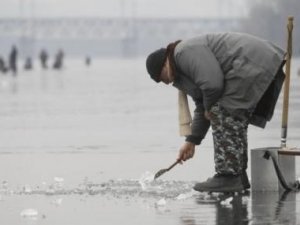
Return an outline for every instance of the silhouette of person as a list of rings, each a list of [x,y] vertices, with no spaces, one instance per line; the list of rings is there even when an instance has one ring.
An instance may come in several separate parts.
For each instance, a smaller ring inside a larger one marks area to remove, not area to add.
[[[17,74],[17,61],[18,51],[15,45],[13,45],[11,51],[9,55],[9,69],[12,70],[14,76],[18,75]]]
[[[90,56],[86,56],[85,61],[86,66],[89,66],[91,64],[91,60]]]
[[[5,62],[2,56],[0,56],[0,72],[5,73],[6,73],[8,69],[5,64]]]
[[[41,65],[43,69],[47,69],[48,67],[47,62],[48,58],[48,54],[46,50],[44,49],[42,49],[39,56],[40,57]]]
[[[62,50],[63,49],[59,49],[55,57],[55,60],[53,66],[54,69],[61,69],[63,67],[63,63],[64,53]]]

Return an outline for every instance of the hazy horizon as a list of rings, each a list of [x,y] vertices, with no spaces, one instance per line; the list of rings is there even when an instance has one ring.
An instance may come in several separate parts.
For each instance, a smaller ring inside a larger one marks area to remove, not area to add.
[[[161,18],[170,17],[207,17],[211,18],[216,17],[242,17],[246,16],[246,11],[245,2],[238,0],[213,0],[209,1],[203,0],[109,0],[75,0],[77,1],[69,0],[2,0],[0,18],[24,18],[61,17],[137,17],[141,18],[146,17],[157,17]]]

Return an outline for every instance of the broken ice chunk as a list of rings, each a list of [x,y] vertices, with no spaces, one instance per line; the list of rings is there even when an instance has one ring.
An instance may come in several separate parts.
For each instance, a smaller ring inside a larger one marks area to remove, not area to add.
[[[167,202],[166,202],[165,198],[163,198],[161,199],[155,203],[156,208],[157,207],[160,207],[165,206]]]
[[[62,188],[64,180],[64,178],[60,177],[54,177],[55,184],[55,188],[59,188],[58,189]]]
[[[220,202],[221,205],[226,206],[231,206],[232,200],[233,202],[233,197],[228,197],[230,198],[227,198]]]
[[[147,189],[147,188],[150,184],[150,183],[154,181],[154,174],[153,174],[150,172],[147,171],[143,174],[142,175],[140,179],[139,178],[139,183],[141,186],[143,190]]]
[[[196,194],[196,191],[193,191],[193,190],[189,192],[184,194],[183,193],[178,195],[176,198],[178,200],[184,200],[190,198],[195,194]]]
[[[249,200],[250,199],[246,196],[243,196],[242,199],[242,204],[246,205],[247,203],[248,205]]]
[[[30,185],[26,184],[23,188],[24,193],[28,194],[32,193],[32,187],[31,189]]]
[[[54,200],[53,199],[52,203],[57,206],[61,205],[63,200],[63,198],[59,198]]]
[[[64,178],[60,177],[54,177],[54,181],[60,183],[64,182]]]
[[[180,194],[175,198],[178,200],[183,200],[187,198],[186,195],[187,194]]]
[[[38,211],[35,209],[30,208],[22,210],[20,214],[22,217],[31,218],[33,219],[37,217],[38,215]]]

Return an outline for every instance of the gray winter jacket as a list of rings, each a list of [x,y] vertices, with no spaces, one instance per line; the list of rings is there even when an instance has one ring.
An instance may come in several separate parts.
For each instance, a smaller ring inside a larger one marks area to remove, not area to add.
[[[268,94],[267,102],[272,102],[267,108],[259,111],[268,111],[268,114],[259,115],[259,117],[254,113],[250,123],[262,127],[271,119],[273,112],[284,78],[283,72],[278,79],[276,75],[283,65],[284,57],[284,51],[270,42],[258,38],[250,35],[238,33],[219,33],[202,35],[191,39],[180,42],[176,47],[174,53],[174,60],[176,67],[176,78],[172,85],[183,91],[187,94],[192,97],[196,105],[192,126],[192,135],[186,139],[198,145],[204,137],[210,125],[209,121],[205,119],[204,114],[205,110],[209,111],[212,106],[217,102],[229,112],[233,115],[238,115],[240,110],[245,110],[255,111],[258,104],[267,90],[271,86],[274,93]]]

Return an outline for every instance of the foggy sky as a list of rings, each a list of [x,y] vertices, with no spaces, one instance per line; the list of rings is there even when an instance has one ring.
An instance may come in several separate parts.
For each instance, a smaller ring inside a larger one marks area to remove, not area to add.
[[[19,18],[22,17],[28,18],[33,17],[41,18],[39,17],[161,17],[171,17],[175,18],[182,17],[226,17],[230,16],[234,17],[245,16],[245,7],[242,0],[0,0],[1,4],[0,14],[0,18],[13,17]]]

